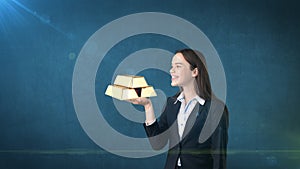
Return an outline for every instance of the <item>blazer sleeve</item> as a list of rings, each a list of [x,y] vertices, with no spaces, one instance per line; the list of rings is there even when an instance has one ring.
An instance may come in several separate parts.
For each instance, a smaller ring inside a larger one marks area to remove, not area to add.
[[[171,100],[173,99],[168,98],[167,102],[165,106],[164,110],[159,119],[158,119],[152,124],[148,126],[144,123],[144,128],[149,139],[151,145],[154,150],[159,150],[163,148],[167,143],[169,138],[169,132],[168,127],[169,129],[168,118],[168,113],[170,106]]]
[[[214,132],[211,139],[212,139],[212,155],[214,164],[213,165],[213,169],[226,169],[226,163],[227,149],[228,135],[228,131],[229,121],[228,114],[229,114],[226,106],[225,105],[224,110],[222,117],[218,126]]]

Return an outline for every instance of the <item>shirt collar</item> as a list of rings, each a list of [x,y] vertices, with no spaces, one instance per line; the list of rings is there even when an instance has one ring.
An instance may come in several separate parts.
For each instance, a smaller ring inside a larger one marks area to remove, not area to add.
[[[202,107],[205,103],[205,100],[199,96],[198,95],[196,96],[192,99],[196,99],[198,103],[202,105]],[[179,95],[174,103],[175,105],[178,101],[182,102],[184,99],[184,93],[182,92],[181,91],[180,95]]]

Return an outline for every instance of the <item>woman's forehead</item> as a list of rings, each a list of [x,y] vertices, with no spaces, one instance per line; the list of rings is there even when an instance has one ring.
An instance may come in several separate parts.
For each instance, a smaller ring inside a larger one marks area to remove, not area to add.
[[[188,62],[184,59],[184,57],[181,53],[177,53],[173,56],[172,60],[172,64],[183,64]]]

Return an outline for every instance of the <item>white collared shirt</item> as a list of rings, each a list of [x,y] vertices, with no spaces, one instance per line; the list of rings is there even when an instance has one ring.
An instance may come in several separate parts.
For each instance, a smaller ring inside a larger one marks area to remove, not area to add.
[[[198,96],[199,95],[196,96],[192,99],[186,104],[183,92],[177,97],[177,99],[174,104],[176,104],[178,100],[179,102],[180,100],[181,104],[178,115],[177,114],[178,132],[179,132],[180,140],[182,140],[182,136],[184,131],[187,120],[191,113],[197,103],[197,102],[202,105],[204,105],[205,101],[205,100]],[[179,157],[178,162],[178,166],[181,166],[181,162]]]
[[[180,100],[181,104],[177,118],[178,128],[179,135],[181,140],[182,138],[183,132],[188,118],[194,108],[197,103],[197,102],[202,105],[204,105],[205,101],[205,100],[198,96],[199,95],[196,96],[192,99],[186,104],[185,100],[184,95],[182,92],[177,98],[177,99],[174,104],[176,104],[178,100],[179,102]]]

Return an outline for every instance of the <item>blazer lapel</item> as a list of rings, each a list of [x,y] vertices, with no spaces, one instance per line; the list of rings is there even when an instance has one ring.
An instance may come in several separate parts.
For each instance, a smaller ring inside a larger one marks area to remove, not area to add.
[[[197,119],[197,118],[201,113],[204,107],[205,106],[202,106],[198,103],[197,103],[191,113],[187,120],[184,130],[182,137],[182,139],[183,143],[186,137],[189,133],[194,125]]]

